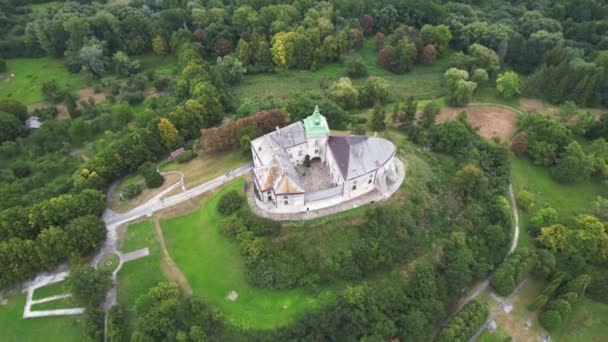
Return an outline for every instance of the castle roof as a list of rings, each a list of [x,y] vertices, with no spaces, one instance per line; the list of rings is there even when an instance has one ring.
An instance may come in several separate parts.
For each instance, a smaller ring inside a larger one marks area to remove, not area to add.
[[[356,178],[369,172],[377,169],[383,165],[394,156],[396,149],[394,145],[389,141],[383,138],[354,135],[348,135],[346,136],[330,136],[328,140],[328,145],[332,152],[344,180],[348,180]]]

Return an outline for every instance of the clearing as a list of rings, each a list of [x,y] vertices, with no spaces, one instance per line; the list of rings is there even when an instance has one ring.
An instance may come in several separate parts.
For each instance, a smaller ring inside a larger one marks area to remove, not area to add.
[[[270,329],[290,323],[305,311],[322,306],[335,298],[335,292],[329,289],[309,289],[275,290],[252,287],[247,280],[245,261],[240,254],[238,244],[230,238],[219,234],[219,223],[221,218],[216,209],[217,203],[221,195],[228,191],[241,188],[244,182],[242,178],[223,187],[220,191],[204,202],[198,210],[184,216],[161,221],[162,230],[170,255],[183,274],[187,277],[194,294],[203,298],[210,304],[220,310],[227,321],[234,325],[244,328],[259,329]],[[233,290],[239,295],[234,301],[227,298]]]
[[[112,192],[110,195],[109,207],[114,211],[119,213],[123,213],[145,203],[164,190],[178,182],[180,178],[180,175],[171,173],[164,176],[165,180],[161,187],[155,188],[149,188],[145,187],[140,195],[137,196],[128,200],[120,200],[120,193],[124,190],[127,185],[134,184],[142,184],[144,181],[142,176],[138,174],[134,174],[125,178]]]
[[[480,105],[470,105],[463,108],[447,107],[443,107],[437,118],[437,123],[442,123],[449,120],[455,119],[460,112],[464,110],[468,113],[468,122],[474,127],[479,128],[480,135],[487,138],[497,137],[504,142],[508,142],[516,131],[517,125],[517,113],[512,110],[498,106]]]
[[[7,60],[8,68],[7,72],[0,74],[0,98],[11,98],[22,102],[27,105],[41,102],[45,100],[42,90],[42,84],[46,81],[53,79],[57,81],[62,88],[68,88],[73,91],[84,87],[87,82],[86,76],[79,74],[70,73],[63,64],[63,60],[46,57],[42,58],[19,58]],[[14,74],[14,78],[10,76]]]
[[[247,74],[244,79],[235,89],[235,96],[240,99],[247,97],[262,98],[272,94],[279,102],[287,102],[291,97],[310,90],[320,90],[321,82],[332,82],[342,77],[346,77],[343,65],[339,63],[333,63],[324,66],[315,71],[305,70],[285,70],[272,73],[256,74]],[[391,96],[398,97],[413,96],[417,98],[436,98],[442,96],[444,92],[441,82],[443,74],[449,65],[449,53],[439,59],[432,65],[416,65],[412,71],[403,75],[397,75],[383,69],[377,64],[373,38],[367,38],[362,49],[353,55],[360,55],[368,68],[369,76],[379,76],[384,78],[388,81],[390,86]],[[362,86],[367,78],[353,80],[354,86]]]

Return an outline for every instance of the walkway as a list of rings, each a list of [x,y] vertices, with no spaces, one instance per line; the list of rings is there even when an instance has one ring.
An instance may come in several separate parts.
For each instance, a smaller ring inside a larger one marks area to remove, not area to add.
[[[253,187],[249,187],[247,195],[249,206],[253,212],[260,216],[279,221],[286,221],[311,220],[320,217],[352,209],[372,203],[386,200],[399,189],[405,178],[406,171],[406,167],[400,159],[396,158],[395,161],[398,171],[398,178],[384,194],[376,189],[357,197],[329,207],[298,213],[272,213],[262,208],[257,204],[254,192]]]
[[[234,179],[248,173],[252,169],[252,164],[246,164],[221,176],[187,190],[185,190],[182,173],[177,171],[170,171],[170,173],[179,173],[181,179],[142,205],[122,214],[106,209],[102,217],[106,225],[107,233],[105,242],[90,263],[91,267],[96,267],[101,258],[107,255],[114,254],[119,256],[119,264],[112,274],[113,286],[106,296],[104,307],[106,311],[116,304],[116,281],[118,273],[124,263],[139,258],[147,256],[150,252],[147,248],[123,254],[117,248],[117,228],[121,225],[145,216],[150,216],[155,212],[178,204],[196,197],[208,191],[213,190]],[[69,272],[56,272],[51,274],[43,273],[24,286],[24,290],[27,294],[23,318],[54,316],[77,315],[82,313],[85,309],[79,308],[37,311],[31,311],[31,305],[41,302],[32,299],[34,291],[38,288],[62,281],[68,276]],[[165,198],[162,197],[179,185],[184,192]],[[44,298],[45,301],[59,300],[67,295],[60,295],[53,298]],[[110,187],[115,188],[117,182]]]

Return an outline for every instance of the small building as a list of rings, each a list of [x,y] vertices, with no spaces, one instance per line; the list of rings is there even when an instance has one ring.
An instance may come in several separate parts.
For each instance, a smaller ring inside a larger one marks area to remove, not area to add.
[[[39,117],[35,116],[32,116],[27,119],[26,118],[25,124],[26,128],[31,130],[32,129],[36,129],[40,128],[42,124],[39,120]]]
[[[174,160],[180,155],[184,153],[185,151],[186,150],[182,147],[179,148],[171,152],[170,153],[169,160],[173,161]]]
[[[392,142],[382,138],[355,135],[339,136],[331,136],[327,121],[316,106],[314,113],[303,120],[276,130],[252,141],[251,148],[254,167],[252,171],[253,184],[256,201],[262,209],[271,209],[275,212],[292,213],[309,211],[332,206],[367,193],[375,189],[385,193],[388,189],[388,183],[396,182],[398,171],[395,162],[396,148]],[[312,170],[302,166],[307,158],[312,163]]]

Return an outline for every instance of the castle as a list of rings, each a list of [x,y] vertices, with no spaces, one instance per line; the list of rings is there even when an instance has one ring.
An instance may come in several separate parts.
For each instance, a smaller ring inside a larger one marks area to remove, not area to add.
[[[326,118],[321,115],[317,106],[312,114],[304,119],[255,139],[250,143],[254,166],[252,172],[253,183],[256,202],[261,209],[277,213],[294,213],[310,211],[336,205],[367,193],[376,189],[382,193],[387,191],[389,185],[396,181],[398,170],[395,161],[396,148],[393,143],[383,138],[354,135],[331,135]]]

